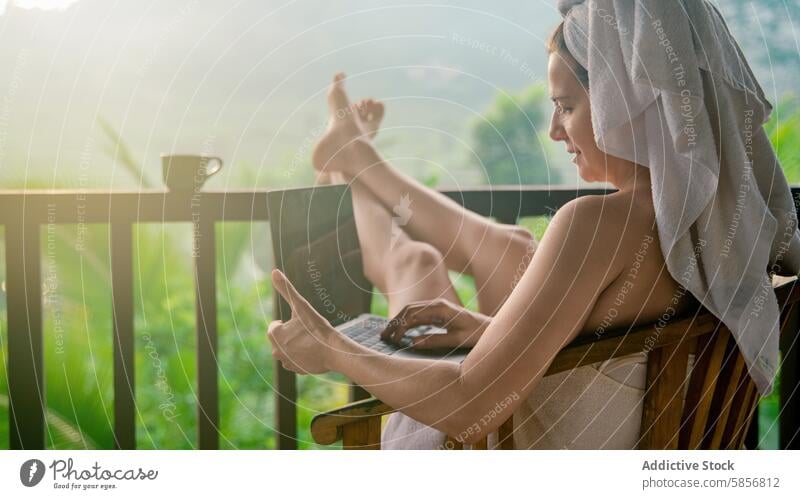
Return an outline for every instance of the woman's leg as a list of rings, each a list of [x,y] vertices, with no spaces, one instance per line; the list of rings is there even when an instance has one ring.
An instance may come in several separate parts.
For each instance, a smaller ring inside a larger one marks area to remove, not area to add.
[[[475,277],[480,311],[493,316],[508,296],[521,271],[519,265],[525,267],[537,244],[531,234],[524,228],[496,223],[467,210],[448,198],[396,170],[371,147],[367,147],[351,160],[367,166],[358,170],[362,172],[349,179],[343,172],[320,171],[320,180],[336,175],[337,181],[351,183],[356,196],[367,199],[363,193],[359,195],[357,187],[364,186],[371,196],[368,206],[383,205],[384,224],[387,211],[395,224],[390,226],[396,234],[403,233],[422,243],[426,243],[443,257],[446,267]],[[341,80],[335,79],[328,96],[333,122],[338,108],[353,109],[363,131],[370,140],[377,134],[384,111],[383,103],[367,99],[351,107]],[[373,241],[381,231],[379,220],[378,229],[369,232],[366,238],[377,246],[377,255],[382,253],[385,242]],[[368,215],[362,215],[364,227],[375,225],[367,223]],[[400,242],[408,241],[403,237]]]
[[[532,235],[522,227],[497,223],[471,212],[438,192],[399,172],[388,162],[380,161],[353,179],[342,173],[336,173],[338,179],[359,186],[365,186],[379,203],[396,215],[393,219],[415,240],[428,243],[442,254],[448,268],[475,276],[479,308],[482,313],[493,315],[506,299],[530,261],[537,244]],[[383,103],[370,99],[365,99],[356,104],[357,113],[371,140],[378,133],[385,109]]]
[[[465,209],[461,205],[394,169],[369,143],[377,135],[384,112],[384,104],[368,99],[352,105],[344,88],[344,74],[336,74],[327,95],[331,116],[328,130],[316,145],[312,154],[312,161],[316,169],[325,172],[342,172],[352,177],[352,183],[364,185],[389,213],[395,213],[397,222],[412,239],[428,243],[442,255],[448,268],[474,275],[485,274],[491,276],[496,275],[498,255],[504,257],[509,247],[525,247],[529,238],[519,231],[491,221]],[[500,298],[494,296],[487,300],[487,309]],[[510,267],[516,267],[516,260]]]
[[[388,216],[385,200],[396,195],[401,201],[394,206],[393,229],[422,243],[427,243],[441,255],[447,268],[474,276],[480,312],[493,316],[507,298],[533,256],[537,243],[529,231],[520,226],[495,223],[461,207],[448,198],[397,171],[390,164],[386,163],[358,177],[362,180],[349,178],[340,173],[333,174],[338,181],[349,183],[356,197],[369,198],[372,207],[382,205],[382,216]],[[416,192],[416,198],[409,194],[400,194],[401,185],[414,186],[406,192]],[[405,177],[404,183],[394,181],[399,177]],[[403,200],[406,195],[410,203],[406,204]],[[384,198],[382,203],[378,198],[381,194]],[[451,204],[458,208],[446,208]]]
[[[392,216],[363,185],[351,185],[357,228],[363,256],[365,272],[370,281],[384,293],[388,300],[390,317],[396,315],[407,304],[414,301],[444,298],[460,305],[460,301],[452,285],[442,255],[431,245],[413,240],[392,220]],[[442,432],[419,422],[397,411],[389,417],[382,434],[381,449],[432,449],[443,448],[447,436]],[[333,173],[331,180],[341,182],[345,180],[341,175]]]
[[[461,306],[460,300],[449,278],[448,271],[441,254],[428,243],[412,240],[385,209],[363,185],[351,184],[351,189],[357,229],[363,256],[365,275],[387,298],[389,305],[389,315],[394,316],[408,303],[415,301],[443,298]],[[345,181],[341,174],[332,173],[332,180],[338,182]]]

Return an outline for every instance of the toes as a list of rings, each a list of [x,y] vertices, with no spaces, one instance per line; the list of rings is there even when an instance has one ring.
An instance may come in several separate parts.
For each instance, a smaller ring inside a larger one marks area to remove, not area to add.
[[[383,116],[384,108],[382,102],[371,99],[364,99],[359,104],[363,107],[360,107],[360,116],[364,121],[371,122],[379,122]]]
[[[359,116],[362,120],[366,120],[369,113],[369,107],[367,99],[363,99],[356,104]]]
[[[383,102],[377,101],[379,102],[375,102],[371,112],[373,116],[372,120],[379,121],[383,118],[385,110]]]
[[[350,106],[348,97],[344,89],[344,85],[345,73],[337,73],[334,77],[333,81],[329,89],[327,94],[330,111],[335,116],[339,113],[344,113]]]

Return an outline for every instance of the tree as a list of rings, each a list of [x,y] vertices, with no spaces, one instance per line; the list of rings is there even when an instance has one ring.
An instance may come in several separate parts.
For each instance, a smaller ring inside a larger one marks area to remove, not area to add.
[[[489,110],[481,117],[473,121],[470,133],[476,161],[490,184],[560,184],[561,178],[557,171],[550,171],[547,167],[547,152],[539,134],[542,130],[546,130],[545,111],[546,93],[544,85],[538,84],[526,89],[516,96],[500,91]]]

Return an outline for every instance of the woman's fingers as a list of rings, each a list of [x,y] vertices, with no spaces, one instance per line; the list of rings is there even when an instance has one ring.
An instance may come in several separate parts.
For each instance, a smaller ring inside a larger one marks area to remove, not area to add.
[[[452,334],[424,334],[411,339],[411,347],[415,349],[426,349],[447,348],[466,347],[459,338],[457,338]]]
[[[300,294],[285,275],[279,269],[273,269],[272,274],[272,281],[274,289],[288,302],[292,310],[292,319],[299,315],[301,319],[306,318],[318,317],[317,313],[304,297]]]
[[[387,327],[381,334],[381,338],[398,344],[408,330],[415,327],[425,325],[440,325],[445,323],[452,317],[452,308],[448,302],[440,300],[425,302],[415,302],[408,305],[393,319],[392,319]]]
[[[389,322],[386,327],[381,333],[381,339],[389,341],[395,341],[395,337],[402,338],[402,336],[409,327],[413,327],[410,323],[418,310],[425,306],[430,306],[430,302],[414,302],[407,305],[393,318]]]
[[[303,374],[302,370],[296,364],[291,361],[285,351],[281,347],[281,343],[275,340],[274,335],[282,328],[287,326],[281,320],[277,320],[270,323],[267,334],[272,348],[272,357],[274,361],[280,362],[284,369],[298,373]]]

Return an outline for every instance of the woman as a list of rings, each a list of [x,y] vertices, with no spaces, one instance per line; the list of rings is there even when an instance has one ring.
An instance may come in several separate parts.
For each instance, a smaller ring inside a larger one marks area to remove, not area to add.
[[[593,127],[590,64],[579,62],[570,49],[563,22],[549,39],[548,83],[554,109],[550,126],[550,139],[564,143],[583,180],[611,182],[618,190],[610,195],[578,197],[558,210],[539,243],[520,227],[498,224],[475,215],[392,168],[371,145],[383,114],[383,104],[368,100],[351,106],[343,87],[344,75],[336,75],[328,95],[331,115],[330,126],[314,151],[313,164],[333,181],[351,184],[367,277],[389,298],[390,314],[397,318],[384,335],[397,342],[409,327],[426,323],[443,323],[449,333],[413,339],[415,348],[467,345],[473,348],[462,364],[381,356],[341,336],[309,306],[279,271],[273,271],[274,287],[294,308],[290,322],[273,321],[268,332],[274,355],[287,368],[298,373],[340,372],[401,413],[394,414],[383,437],[383,448],[435,448],[442,445],[446,434],[470,444],[492,433],[514,412],[516,448],[635,448],[639,435],[646,355],[636,355],[543,378],[557,352],[579,335],[652,322],[665,314],[680,315],[699,303],[666,269],[651,181],[651,169],[622,155],[613,155],[600,148]],[[464,310],[448,278],[448,268],[475,276],[480,314]],[[392,208],[408,195],[414,212],[400,231],[392,225]],[[521,276],[516,274],[521,261],[531,261]],[[567,2],[562,14],[581,2]]]

